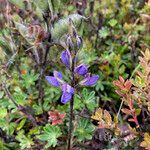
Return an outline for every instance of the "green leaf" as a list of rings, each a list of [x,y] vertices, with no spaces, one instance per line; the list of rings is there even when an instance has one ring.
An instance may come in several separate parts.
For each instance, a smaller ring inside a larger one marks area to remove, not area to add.
[[[24,5],[23,0],[9,0],[9,1],[20,8],[24,9],[25,8]]]
[[[19,131],[16,137],[16,141],[17,140],[21,143],[19,144],[21,148],[22,149],[32,148],[30,147],[34,144],[32,139],[29,135],[28,137],[25,135],[23,130]]]
[[[75,94],[74,101],[74,109],[77,110],[81,110],[84,106],[84,105],[81,100],[81,97],[79,95]]]
[[[41,0],[33,0],[34,4],[36,4],[36,6],[40,8],[43,12],[45,11],[46,12],[47,11],[49,7],[48,0],[43,0],[45,1]]]
[[[24,125],[26,121],[26,118],[22,119],[21,122],[17,125],[17,129],[15,130],[20,130]]]
[[[112,28],[113,27],[117,24],[117,20],[115,19],[111,19],[109,22],[109,24]]]
[[[90,111],[93,111],[95,107],[97,107],[96,99],[95,94],[95,92],[94,91],[90,92],[88,92],[88,91],[85,87],[82,92],[82,100],[83,102],[87,107]]]
[[[3,142],[1,138],[0,139],[0,150],[3,150]]]
[[[21,93],[15,92],[13,96],[14,96],[14,98],[18,104],[23,105],[27,102],[24,100],[28,97],[27,96],[25,93]]]
[[[99,30],[99,35],[100,37],[105,39],[109,34],[109,32],[108,28],[104,27],[103,26],[101,30]]]
[[[89,121],[88,119],[83,118],[79,120],[77,127],[74,134],[77,138],[78,141],[82,141],[88,139],[88,140],[92,139],[92,134],[95,128],[94,127]]]
[[[17,125],[15,122],[10,122],[12,123],[9,123],[7,130],[7,132],[5,132],[9,135],[12,135],[14,132]]]
[[[29,135],[35,135],[40,134],[40,127],[36,127],[31,129],[30,128]]]
[[[57,143],[57,138],[61,136],[62,133],[61,132],[60,128],[57,126],[53,126],[49,124],[47,124],[43,129],[43,133],[42,134],[37,136],[41,141],[47,141],[47,143],[45,147],[47,148],[51,146],[55,147]]]
[[[6,119],[2,118],[4,119],[0,118],[0,128],[2,128],[2,129],[6,126],[7,122]]]
[[[0,118],[4,118],[7,114],[7,109],[5,108],[0,108]]]
[[[39,74],[37,74],[32,71],[31,72],[24,75],[22,75],[23,81],[25,87],[28,88],[33,85],[35,85],[35,81],[37,81],[39,77]]]
[[[0,91],[0,97],[1,99],[4,95],[4,92],[2,91]]]
[[[33,107],[34,111],[36,115],[39,115],[43,113],[43,111],[41,107],[42,106],[40,106],[36,104],[34,104]]]

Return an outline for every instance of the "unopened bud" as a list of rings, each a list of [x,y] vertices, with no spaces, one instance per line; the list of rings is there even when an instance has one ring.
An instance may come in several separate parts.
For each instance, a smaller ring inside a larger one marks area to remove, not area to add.
[[[74,45],[71,37],[70,34],[67,38],[67,43],[66,43],[69,50],[70,50],[74,49]]]
[[[80,49],[82,47],[83,41],[81,37],[77,36],[76,35],[77,44],[77,48]]]

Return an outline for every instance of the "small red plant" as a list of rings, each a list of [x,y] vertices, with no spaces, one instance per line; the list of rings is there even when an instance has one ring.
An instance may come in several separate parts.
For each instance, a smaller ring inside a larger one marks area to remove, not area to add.
[[[132,95],[130,89],[131,91],[132,84],[130,80],[124,80],[123,77],[119,76],[119,80],[114,81],[113,83],[117,88],[116,93],[120,96],[121,96],[123,101],[127,103],[125,104],[129,107],[127,108],[121,109],[123,113],[127,114],[128,115],[132,116],[132,118],[129,118],[128,121],[133,122],[135,123],[138,128],[139,126],[139,124],[137,119],[136,110],[134,107],[134,103],[132,99]]]
[[[52,111],[49,111],[48,113],[49,117],[48,118],[49,120],[48,121],[53,125],[63,124],[63,120],[66,114],[64,113],[61,114],[61,113],[56,110]]]

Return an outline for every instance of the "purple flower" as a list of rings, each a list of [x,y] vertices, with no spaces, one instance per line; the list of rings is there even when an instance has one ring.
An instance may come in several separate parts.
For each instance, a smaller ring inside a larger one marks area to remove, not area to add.
[[[56,87],[60,87],[62,91],[61,102],[64,104],[71,100],[72,97],[74,93],[74,88],[69,85],[70,84],[65,83],[62,79],[63,77],[61,72],[55,71],[53,72],[53,76],[47,76],[45,77],[46,79],[51,85]]]
[[[66,67],[70,68],[71,66],[71,55],[69,50],[66,50],[61,53],[61,57],[60,57],[62,62],[66,65]]]
[[[71,100],[72,97],[74,93],[74,89],[69,85],[67,84],[63,84],[61,88],[62,88],[63,93],[61,98],[61,102],[65,104],[66,103]]]
[[[90,76],[89,72],[88,74],[86,74],[84,79],[80,82],[80,85],[91,86],[95,84],[96,84],[97,80],[98,82],[99,76],[97,75]]]
[[[73,94],[74,93],[74,89],[69,85],[67,84],[63,84],[62,87],[61,87],[63,92],[67,92]]]
[[[83,64],[82,64],[78,66],[77,66],[74,71],[76,71],[74,72],[80,75],[85,75],[87,73],[88,69],[87,65]]]
[[[56,87],[60,86],[60,85],[56,78],[51,76],[47,76],[45,77],[48,82],[52,85]]]

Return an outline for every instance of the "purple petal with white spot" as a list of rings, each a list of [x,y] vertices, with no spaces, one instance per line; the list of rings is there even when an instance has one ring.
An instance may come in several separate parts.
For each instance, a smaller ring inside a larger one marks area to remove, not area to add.
[[[63,77],[61,72],[55,71],[54,70],[53,74],[55,78],[57,78],[62,79]]]
[[[49,83],[50,84],[53,86],[57,87],[60,86],[60,85],[56,78],[51,76],[46,76],[45,78]]]
[[[62,62],[66,65],[66,67],[70,68],[71,64],[71,55],[69,50],[65,50],[67,51],[63,51],[61,54],[61,58],[60,56]]]
[[[72,96],[72,94],[70,93],[64,92],[61,97],[61,102],[64,104],[71,100]]]
[[[80,75],[85,75],[87,73],[88,69],[87,65],[83,64],[80,65],[75,68],[75,73],[79,74]]]
[[[74,88],[72,87],[68,84],[63,84],[62,87],[61,87],[63,92],[65,92],[69,93],[74,94]]]

